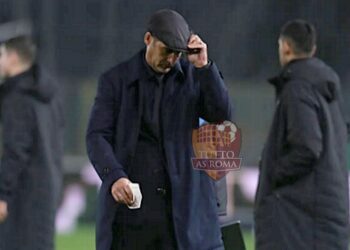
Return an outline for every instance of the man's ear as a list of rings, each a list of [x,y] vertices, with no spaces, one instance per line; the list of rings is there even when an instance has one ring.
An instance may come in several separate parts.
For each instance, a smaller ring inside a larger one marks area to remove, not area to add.
[[[152,40],[152,36],[150,32],[146,32],[144,36],[144,42],[146,46],[149,46],[151,44]]]

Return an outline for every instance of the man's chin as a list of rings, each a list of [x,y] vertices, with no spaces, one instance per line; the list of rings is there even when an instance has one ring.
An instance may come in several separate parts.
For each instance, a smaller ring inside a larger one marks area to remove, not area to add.
[[[168,68],[164,69],[164,72],[167,73],[171,70],[171,68]]]
[[[158,73],[164,74],[168,73],[171,69],[172,68],[158,68],[157,72],[158,70]]]

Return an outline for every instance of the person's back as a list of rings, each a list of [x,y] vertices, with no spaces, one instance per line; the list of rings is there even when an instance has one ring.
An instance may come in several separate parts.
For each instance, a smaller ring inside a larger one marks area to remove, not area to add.
[[[293,189],[289,187],[278,191],[283,198],[284,194],[294,202],[287,208],[298,213],[298,210],[303,209],[308,216],[313,216],[316,229],[313,236],[316,249],[322,249],[324,242],[332,242],[332,246],[327,247],[334,247],[334,249],[346,249],[347,245],[346,241],[334,240],[334,235],[342,236],[344,240],[348,237],[349,232],[346,228],[348,213],[346,198],[348,197],[347,190],[346,152],[347,136],[347,130],[341,107],[340,100],[341,95],[339,79],[335,72],[321,61],[315,58],[311,58],[296,62],[289,66],[290,76],[290,82],[286,84],[295,86],[285,86],[286,91],[295,91],[305,101],[309,101],[308,105],[314,105],[318,112],[317,116],[319,123],[322,140],[322,150],[318,158],[313,161],[310,165],[311,171],[307,177],[300,178],[299,182],[292,185]],[[305,228],[300,227],[302,232],[310,230],[309,223],[305,223]],[[309,128],[315,130],[311,122]],[[300,224],[294,226],[298,227],[305,222],[300,222]],[[299,128],[301,129],[308,130],[308,128]],[[327,233],[332,230],[332,234]],[[311,139],[309,143],[313,143]]]
[[[319,82],[315,81],[316,92],[319,98],[320,110],[320,123],[323,130],[323,152],[320,157],[315,173],[316,198],[315,221],[318,229],[315,233],[315,245],[316,249],[348,249],[348,238],[350,234],[349,222],[348,179],[346,155],[346,150],[348,138],[347,129],[342,108],[340,87],[338,78],[334,76],[334,79],[325,78]],[[329,68],[322,65],[316,73],[321,76],[329,72],[330,75],[336,75]],[[335,241],[334,236],[338,237]],[[331,235],[328,231],[332,231]]]
[[[283,70],[278,77],[271,79],[271,83],[276,87],[277,99],[276,112],[267,143],[265,147],[260,168],[259,186],[257,192],[255,208],[256,236],[256,249],[318,249],[347,249],[349,233],[349,211],[346,162],[347,131],[341,104],[341,93],[339,79],[335,72],[320,60],[312,57],[315,50],[311,41],[309,48],[310,53],[296,55],[293,51],[294,34],[307,37],[301,40],[308,41],[308,34],[312,34],[312,27],[302,21],[294,21],[286,25],[282,31],[280,42],[280,53]]]
[[[55,214],[61,186],[62,173],[61,172],[63,119],[61,102],[58,93],[58,87],[52,79],[38,66],[34,62],[34,50],[30,50],[31,40],[27,37],[16,37],[8,40],[1,45],[0,72],[5,79],[1,87],[1,120],[3,132],[3,149],[0,168],[0,250],[20,249],[24,248],[30,250],[47,250],[54,249],[54,230]]]

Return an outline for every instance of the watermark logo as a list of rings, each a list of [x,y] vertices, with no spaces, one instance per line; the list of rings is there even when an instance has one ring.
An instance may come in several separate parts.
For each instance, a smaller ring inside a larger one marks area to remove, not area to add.
[[[225,176],[230,171],[240,169],[242,159],[239,157],[241,145],[241,130],[233,123],[229,121],[226,121],[221,124],[208,124],[201,126],[197,129],[193,130],[192,137],[192,142],[195,156],[192,160],[193,169],[205,171],[209,176],[215,180],[218,180]]]

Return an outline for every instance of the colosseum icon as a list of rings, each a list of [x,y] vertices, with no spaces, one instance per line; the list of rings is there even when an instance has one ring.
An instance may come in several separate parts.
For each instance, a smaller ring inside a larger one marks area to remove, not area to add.
[[[206,171],[213,179],[219,179],[225,175],[231,170],[237,170],[240,166],[241,160],[239,157],[241,142],[241,131],[235,124],[229,121],[226,121],[221,124],[206,124],[193,131],[192,136],[192,141],[195,157],[191,160],[195,169]]]

